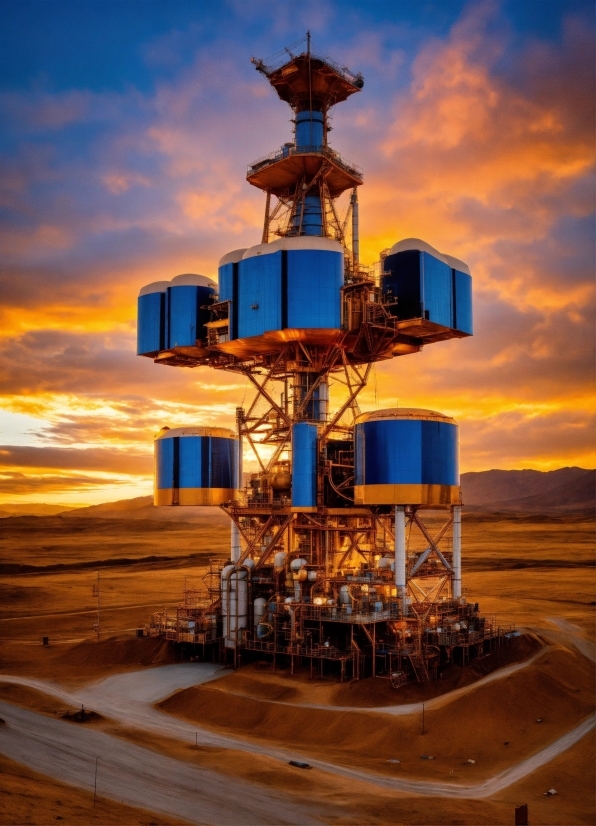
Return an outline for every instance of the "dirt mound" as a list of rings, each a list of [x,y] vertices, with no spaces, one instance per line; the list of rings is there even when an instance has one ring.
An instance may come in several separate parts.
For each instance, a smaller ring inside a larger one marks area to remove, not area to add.
[[[175,653],[172,644],[167,640],[157,637],[140,639],[136,638],[120,639],[113,637],[97,642],[86,641],[75,645],[55,659],[57,664],[69,665],[72,670],[80,669],[86,676],[94,670],[100,670],[103,674],[107,667],[138,666],[147,666],[159,664],[167,664],[175,662]]]
[[[310,679],[310,668],[297,669],[293,675],[286,671],[263,670],[256,664],[248,665],[211,683],[211,688],[271,701],[342,706],[376,707],[423,701],[476,682],[499,668],[528,659],[540,650],[543,644],[535,635],[527,634],[514,639],[502,650],[479,660],[465,668],[453,665],[446,669],[441,680],[424,684],[411,683],[395,691],[386,679],[370,678],[344,684]]]
[[[283,677],[276,679],[270,672],[263,675],[247,674],[236,672],[218,680],[214,684],[218,689],[248,695],[257,698],[281,702],[304,701],[303,693],[299,687],[285,684]]]
[[[435,755],[434,768],[424,768],[425,775],[444,772],[446,764],[458,765],[471,757],[477,762],[473,769],[481,777],[496,770],[503,770],[514,760],[522,759],[562,735],[592,711],[593,667],[584,657],[563,648],[555,648],[522,671],[482,686],[455,701],[429,711],[426,716],[426,732],[422,736],[419,715],[393,716],[387,714],[298,707],[230,695],[211,684],[181,691],[160,704],[161,709],[185,718],[251,738],[276,741],[286,747],[291,744],[311,754],[350,765],[355,761],[388,771],[383,761],[396,757],[413,772],[420,773],[420,754]]]
[[[523,635],[512,640],[510,644],[501,650],[474,662],[465,668],[452,664],[443,673],[441,680],[422,684],[410,683],[397,690],[393,689],[386,680],[368,679],[339,686],[332,696],[331,702],[335,705],[375,707],[425,701],[448,692],[474,683],[500,668],[529,659],[543,647],[541,641],[533,635]]]

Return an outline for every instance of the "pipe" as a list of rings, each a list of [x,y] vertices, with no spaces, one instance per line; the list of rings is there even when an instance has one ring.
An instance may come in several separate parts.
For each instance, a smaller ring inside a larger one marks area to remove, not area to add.
[[[230,558],[233,563],[237,563],[241,557],[242,549],[239,529],[236,523],[232,521],[231,526],[231,543]]]
[[[401,612],[403,616],[407,611],[406,599],[407,590],[406,583],[406,558],[405,535],[405,510],[404,506],[395,506],[395,580]]]
[[[453,506],[453,545],[452,549],[453,585],[453,598],[457,599],[461,598],[461,506]]]
[[[354,187],[351,198],[352,208],[352,248],[353,266],[356,267],[359,263],[359,222],[358,205],[357,188]]]

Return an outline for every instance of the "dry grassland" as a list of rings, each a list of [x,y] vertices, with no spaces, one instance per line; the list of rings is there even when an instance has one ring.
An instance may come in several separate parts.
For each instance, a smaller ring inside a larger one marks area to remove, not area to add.
[[[361,706],[430,698],[440,686],[413,687],[388,695],[384,681],[365,681],[350,688],[247,668],[210,685],[181,692],[161,705],[165,710],[242,737],[277,742],[340,764],[354,765],[370,771],[449,782],[478,782],[549,743],[589,714],[594,702],[592,664],[578,653],[577,646],[589,653],[594,627],[594,525],[584,519],[509,516],[499,519],[471,513],[464,523],[464,576],[468,597],[505,622],[536,630],[553,647],[528,668],[467,694],[465,702],[450,704],[427,714],[427,734],[421,735],[418,720],[353,712],[346,726],[346,712],[296,708],[265,701],[308,702]],[[198,586],[210,556],[226,553],[229,533],[223,527],[127,520],[24,518],[0,520],[0,669],[6,673],[53,679],[67,685],[84,683],[110,673],[174,661],[175,651],[162,640],[134,640],[131,630],[145,623],[152,612],[176,603],[186,580],[190,588]],[[515,803],[529,802],[532,824],[591,824],[595,820],[593,796],[593,737],[589,736],[543,768],[488,800],[455,801],[395,794],[320,772],[299,773],[270,758],[221,749],[192,749],[176,741],[114,727],[114,732],[153,748],[311,800],[340,805],[346,816],[333,823],[511,824]],[[164,819],[106,802],[99,819],[89,812],[89,795],[5,762],[0,787],[4,800],[10,795],[4,823],[50,823],[62,817],[66,823],[165,823]],[[60,711],[57,701],[19,691],[22,703],[50,714]],[[96,569],[101,571],[101,643],[94,642]],[[443,688],[459,687],[482,676],[483,664],[476,672],[451,672]],[[17,700],[9,688],[0,685],[0,699]],[[542,792],[554,785],[559,796],[545,799]],[[434,761],[419,761],[422,753],[434,754]],[[48,648],[40,645],[42,635],[51,637]],[[403,761],[398,765],[384,762],[392,757]],[[533,642],[519,656],[533,653]],[[110,720],[93,724],[110,728]]]
[[[63,824],[69,826],[134,826],[184,826],[182,822],[161,816],[100,797],[94,802],[92,793],[52,780],[0,755],[0,810],[2,814],[2,824],[45,826],[49,824]]]

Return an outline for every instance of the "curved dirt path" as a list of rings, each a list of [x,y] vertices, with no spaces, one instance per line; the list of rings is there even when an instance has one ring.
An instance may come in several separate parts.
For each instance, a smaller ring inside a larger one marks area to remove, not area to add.
[[[212,824],[216,826],[237,823],[258,826],[262,824],[314,824],[322,822],[305,806],[299,806],[288,798],[256,784],[252,784],[166,756],[105,733],[80,727],[0,701],[0,715],[7,723],[0,726],[0,752],[36,771],[90,791],[94,790],[96,762],[97,757],[97,793],[101,796],[124,802],[129,805],[179,818],[194,824]],[[334,814],[331,810],[320,813],[324,816]]]
[[[157,710],[152,704],[177,690],[209,681],[220,676],[220,667],[208,664],[183,664],[112,676],[85,688],[68,691],[46,681],[18,677],[0,676],[0,680],[29,686],[56,696],[68,703],[85,705],[118,722],[188,742],[195,742],[196,737],[201,745],[239,750],[284,760],[302,759],[327,772],[392,790],[420,795],[456,798],[486,798],[516,782],[551,760],[576,743],[595,727],[596,716],[589,717],[572,730],[535,754],[495,776],[477,785],[463,785],[392,778],[321,761],[307,756],[207,730]],[[4,751],[3,738],[0,733],[0,751]],[[114,736],[111,740],[120,743],[120,739]],[[512,666],[502,670],[511,673]],[[61,727],[65,723],[53,721]],[[480,681],[470,687],[478,686]]]
[[[583,635],[580,627],[560,617],[551,617],[546,620],[557,627],[558,632],[549,632],[549,635],[561,641],[566,642],[571,644],[587,658],[596,663],[596,649],[594,643],[586,639]]]
[[[306,703],[275,700],[261,698],[245,693],[225,690],[225,695],[237,696],[258,702],[309,709],[331,710],[337,712],[384,714],[395,716],[404,716],[415,713],[419,714],[422,710],[423,703],[419,702],[396,705],[372,707]],[[544,647],[529,659],[519,663],[515,663],[497,670],[475,682],[425,701],[424,706],[426,711],[438,709],[459,699],[463,696],[494,681],[503,679],[531,665],[548,651],[548,647]],[[211,679],[216,679],[221,675],[217,675]]]

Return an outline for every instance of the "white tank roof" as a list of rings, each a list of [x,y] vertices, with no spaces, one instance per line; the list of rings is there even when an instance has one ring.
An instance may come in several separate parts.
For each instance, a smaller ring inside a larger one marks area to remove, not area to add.
[[[225,428],[215,427],[185,426],[183,427],[172,428],[166,427],[162,428],[156,436],[156,440],[160,439],[189,436],[201,436],[206,437],[211,436],[215,437],[237,439],[235,434],[232,430]]]
[[[218,267],[221,267],[227,264],[232,263],[238,263],[242,258],[247,248],[241,248],[239,249],[233,250],[223,256],[218,263]]]
[[[344,250],[343,246],[338,242],[332,239],[326,237],[312,236],[293,236],[289,237],[284,237],[267,244],[259,244],[247,249],[243,256],[243,260],[252,257],[264,254],[270,254],[282,250],[321,250],[335,252],[343,254]]]
[[[456,424],[454,419],[442,413],[426,409],[406,408],[393,408],[368,412],[360,414],[355,420],[356,425],[367,421],[378,420],[401,420],[405,419],[414,420],[426,420],[446,422]]]
[[[454,269],[467,274],[471,275],[470,269],[466,263],[454,257],[449,255],[443,254],[443,256],[447,261],[448,264]]]
[[[170,283],[169,281],[157,281],[149,284],[141,288],[139,295],[140,296],[153,293],[166,292],[167,288],[169,287]]]
[[[203,275],[197,274],[187,273],[175,276],[170,283],[170,286],[202,286],[216,288],[216,283],[211,279]]]
[[[414,250],[426,252],[442,261],[452,268],[471,275],[468,265],[459,259],[454,257],[440,252],[423,240],[414,238],[408,238],[400,241],[393,245],[389,251],[389,255],[410,250]]]

